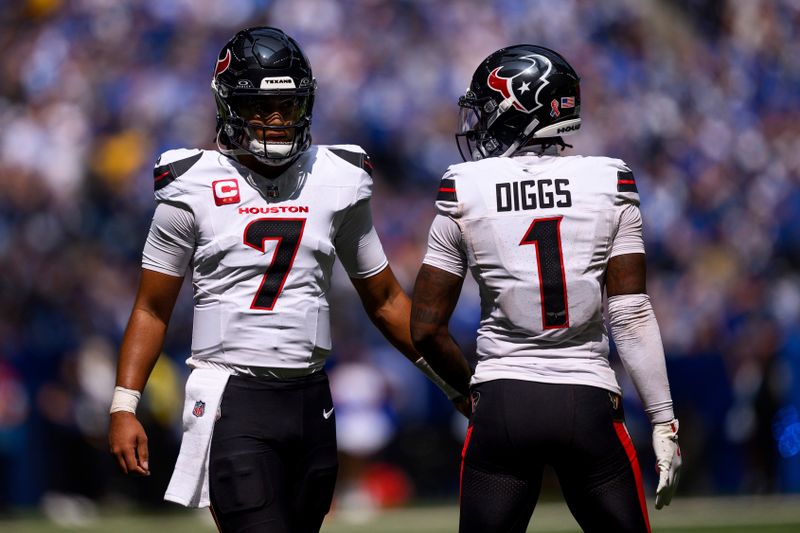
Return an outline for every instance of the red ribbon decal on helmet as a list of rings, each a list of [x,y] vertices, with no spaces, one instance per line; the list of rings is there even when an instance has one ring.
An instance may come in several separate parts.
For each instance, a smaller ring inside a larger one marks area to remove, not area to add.
[[[231,56],[230,49],[227,49],[225,57],[221,59],[218,59],[216,64],[215,71],[214,75],[215,77],[227,70],[230,64],[231,60]]]
[[[559,105],[557,100],[553,99],[551,102],[551,116],[556,117],[560,116]]]

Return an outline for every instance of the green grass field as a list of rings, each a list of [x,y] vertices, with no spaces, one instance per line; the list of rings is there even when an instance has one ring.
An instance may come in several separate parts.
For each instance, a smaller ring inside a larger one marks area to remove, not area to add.
[[[661,533],[796,533],[800,532],[800,497],[772,497],[768,498],[736,498],[676,499],[670,507],[660,511],[651,510],[650,516],[653,531]],[[136,514],[106,514],[101,510],[100,515],[84,526],[59,526],[40,516],[31,516],[9,520],[0,520],[0,531],[4,533],[44,533],[74,531],[90,533],[213,533],[215,530],[208,511],[177,511],[173,513],[152,515]],[[352,511],[337,510],[331,514],[322,529],[323,533],[451,533],[456,530],[457,510],[455,506],[422,506],[374,513],[356,513]],[[528,532],[547,533],[581,532],[563,503],[540,503]]]

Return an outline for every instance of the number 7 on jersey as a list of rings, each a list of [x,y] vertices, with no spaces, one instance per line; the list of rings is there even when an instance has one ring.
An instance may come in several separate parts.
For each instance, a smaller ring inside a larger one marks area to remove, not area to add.
[[[557,329],[569,327],[568,303],[560,231],[560,224],[563,216],[534,219],[520,243],[520,246],[534,244],[536,249],[536,256],[542,311],[543,329]]]
[[[251,304],[251,309],[272,310],[281,292],[296,255],[303,234],[305,219],[275,219],[266,218],[255,220],[249,223],[245,229],[243,239],[245,244],[263,253],[266,252],[265,241],[270,240],[278,240],[272,261],[265,272],[260,286]]]

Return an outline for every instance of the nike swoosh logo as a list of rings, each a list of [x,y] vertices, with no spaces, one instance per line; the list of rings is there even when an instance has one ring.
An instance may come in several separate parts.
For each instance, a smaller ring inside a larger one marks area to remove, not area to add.
[[[329,410],[327,410],[323,409],[323,416],[325,419],[329,419],[333,412],[334,411],[334,407],[333,407]]]

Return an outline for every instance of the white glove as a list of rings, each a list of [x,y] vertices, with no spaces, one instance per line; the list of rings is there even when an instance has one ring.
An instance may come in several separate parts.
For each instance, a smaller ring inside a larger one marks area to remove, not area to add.
[[[678,483],[682,461],[680,449],[678,442],[678,432],[679,424],[677,418],[669,422],[656,424],[653,427],[653,446],[656,458],[656,467],[659,474],[659,481],[657,487],[655,509],[660,509],[665,505],[669,505]]]

